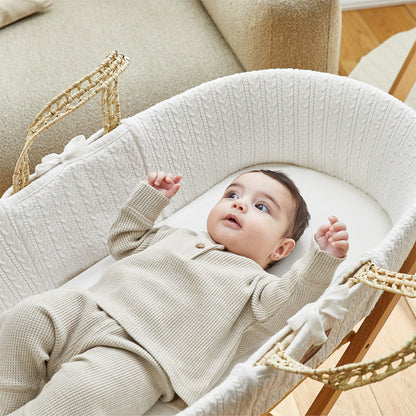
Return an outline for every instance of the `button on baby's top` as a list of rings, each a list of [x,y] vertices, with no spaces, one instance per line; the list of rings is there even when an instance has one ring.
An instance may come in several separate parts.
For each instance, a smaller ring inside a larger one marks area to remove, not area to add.
[[[196,246],[196,248],[202,249],[206,246],[202,243],[197,243]]]

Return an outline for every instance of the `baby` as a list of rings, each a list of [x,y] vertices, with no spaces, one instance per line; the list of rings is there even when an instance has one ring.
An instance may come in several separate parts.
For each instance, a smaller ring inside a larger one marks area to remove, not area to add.
[[[29,415],[136,415],[145,413],[158,399],[169,402],[177,395],[190,405],[213,387],[230,363],[246,354],[284,326],[287,319],[304,305],[317,299],[331,281],[334,271],[348,251],[348,236],[345,225],[333,217],[318,229],[306,254],[283,276],[277,277],[267,272],[266,267],[289,255],[308,223],[309,217],[306,205],[292,181],[283,173],[271,171],[251,171],[236,178],[209,214],[206,232],[197,233],[184,228],[154,227],[155,220],[179,189],[181,177],[160,172],[150,173],[126,201],[110,231],[109,250],[117,260],[90,290],[57,289],[27,299],[2,315],[0,323],[0,414]]]

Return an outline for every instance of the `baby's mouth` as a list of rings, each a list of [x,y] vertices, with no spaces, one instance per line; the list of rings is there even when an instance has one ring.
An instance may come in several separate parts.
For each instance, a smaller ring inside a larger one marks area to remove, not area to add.
[[[237,227],[241,228],[241,226],[239,222],[237,217],[233,215],[227,215],[224,219],[227,223],[235,227]]]

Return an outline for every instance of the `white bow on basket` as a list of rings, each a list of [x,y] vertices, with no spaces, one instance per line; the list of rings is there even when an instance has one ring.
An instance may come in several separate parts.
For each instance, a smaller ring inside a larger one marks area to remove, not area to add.
[[[53,168],[61,164],[77,159],[86,153],[88,148],[88,143],[84,135],[78,135],[69,141],[66,145],[62,153],[58,154],[52,153],[43,157],[40,164],[35,167],[35,172],[29,176],[29,183],[41,176]],[[8,197],[13,194],[13,188],[11,187],[3,194],[2,198]]]
[[[94,71],[88,74],[61,93],[43,108],[29,128],[24,147],[17,161],[13,174],[12,181],[13,187],[12,194],[19,192],[30,182],[28,152],[33,142],[40,134],[53,125],[82,106],[101,91],[101,109],[103,129],[104,134],[108,133],[121,124],[121,117],[117,86],[118,76],[126,69],[130,59],[114,50]],[[50,155],[42,160],[41,166],[37,166],[37,172],[43,174],[49,167],[79,156],[80,152],[85,151],[85,146],[80,144],[83,140],[75,138],[70,142],[74,142],[59,155]],[[11,192],[7,191],[4,196],[9,196]]]
[[[300,330],[301,335],[295,338],[288,348],[287,353],[292,356],[297,357],[304,349],[304,338],[308,339],[310,344],[317,345],[321,345],[328,339],[325,330],[325,322],[331,318],[338,320],[342,319],[348,311],[347,305],[348,301],[349,288],[347,284],[342,285],[336,285],[329,287],[322,297],[315,302],[306,305],[297,313],[287,320],[288,326],[294,331]]]
[[[35,167],[35,173],[30,176],[29,179],[30,181],[42,175],[54,167],[62,163],[76,159],[86,153],[87,149],[87,142],[84,135],[78,135],[69,141],[61,154],[52,153],[43,157],[41,163]]]
[[[296,355],[302,350],[290,345],[297,340],[289,337],[288,341],[278,342],[256,362],[256,366],[267,365],[285,371],[306,376],[339,390],[347,390],[382,380],[416,363],[416,333],[398,349],[387,355],[373,361],[346,364],[338,367],[326,369],[313,369],[296,360]],[[412,298],[416,298],[416,275],[410,275],[403,273],[389,271],[378,267],[368,260],[347,280],[347,285],[351,287],[359,283],[365,284],[375,289],[380,289],[394,294],[406,296]],[[304,330],[308,332],[311,322],[301,319],[294,326],[302,325],[300,331]],[[343,314],[342,308],[335,314]],[[285,348],[289,341],[290,346]],[[302,362],[307,361],[302,358]],[[333,295],[337,296],[334,291]],[[331,313],[332,317],[336,316]]]

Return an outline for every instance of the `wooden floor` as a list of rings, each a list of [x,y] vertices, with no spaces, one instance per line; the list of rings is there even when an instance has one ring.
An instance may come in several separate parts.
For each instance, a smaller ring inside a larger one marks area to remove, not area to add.
[[[348,75],[356,65],[361,57],[365,55],[395,33],[412,29],[416,26],[416,2],[408,5],[343,12],[343,22],[339,74]],[[329,416],[416,416],[416,365],[407,369],[381,382],[342,393],[331,412]],[[416,303],[402,298],[366,356],[366,361],[387,354],[398,347],[412,335],[416,332]],[[321,386],[318,382],[306,380],[270,413],[285,416],[300,416],[305,414]],[[337,352],[324,363],[322,367],[334,366],[345,348]]]
[[[377,8],[344,12],[342,16],[342,34],[339,73],[342,75],[348,75],[359,61],[361,57],[365,55],[387,39],[396,33],[412,29],[416,26],[416,2],[407,5],[390,7]]]

